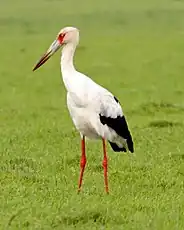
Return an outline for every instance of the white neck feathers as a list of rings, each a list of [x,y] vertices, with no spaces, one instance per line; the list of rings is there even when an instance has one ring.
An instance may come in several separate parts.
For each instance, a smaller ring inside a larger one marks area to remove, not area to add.
[[[72,43],[70,43],[66,44],[63,48],[61,58],[61,69],[62,73],[67,72],[69,72],[75,70],[73,63],[73,59],[76,47],[76,45]]]

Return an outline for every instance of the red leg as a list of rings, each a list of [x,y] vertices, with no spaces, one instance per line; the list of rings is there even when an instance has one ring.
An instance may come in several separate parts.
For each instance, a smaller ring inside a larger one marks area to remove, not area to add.
[[[107,157],[106,146],[105,139],[102,139],[103,145],[103,152],[104,156],[103,161],[104,174],[104,178],[105,186],[106,193],[109,193],[108,189],[108,185],[107,170],[108,163],[107,160],[108,162]]]
[[[78,188],[78,192],[80,192],[82,183],[83,176],[85,168],[86,162],[85,146],[85,138],[83,135],[83,138],[81,140],[81,153],[80,168],[81,168],[80,171],[80,175]]]

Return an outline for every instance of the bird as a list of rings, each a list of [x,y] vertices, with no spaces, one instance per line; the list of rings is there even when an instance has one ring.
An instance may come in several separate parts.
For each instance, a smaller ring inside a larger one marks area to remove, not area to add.
[[[104,185],[106,193],[109,194],[108,179],[108,162],[106,141],[107,143],[108,141],[114,152],[129,152],[134,153],[134,146],[133,139],[128,127],[128,124],[119,101],[113,94],[103,87],[95,82],[91,78],[76,70],[73,59],[76,48],[79,43],[79,29],[68,26],[60,30],[55,39],[46,52],[41,57],[34,67],[33,72],[41,66],[62,47],[60,64],[61,68],[61,73],[67,93],[67,106],[72,120],[76,128],[80,134],[81,142],[81,147],[80,170],[78,185],[78,192],[81,192],[82,182],[87,160],[85,143],[87,139],[101,139],[103,148],[103,159],[102,163],[104,174]]]

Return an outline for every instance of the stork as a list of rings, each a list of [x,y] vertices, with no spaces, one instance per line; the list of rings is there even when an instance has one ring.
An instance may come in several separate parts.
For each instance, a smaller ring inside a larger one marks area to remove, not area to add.
[[[97,84],[90,78],[76,70],[73,63],[73,59],[76,48],[79,42],[79,29],[72,27],[65,27],[58,33],[54,41],[46,52],[37,63],[33,69],[33,71],[37,69],[42,65],[61,47],[63,47],[61,57],[61,72],[63,79],[63,81],[67,91],[67,104],[69,112],[73,122],[81,137],[81,149],[80,170],[80,174],[78,186],[78,192],[80,192],[86,163],[85,138],[94,139],[101,139],[103,146],[103,160],[102,164],[104,169],[104,177],[105,189],[108,194],[109,191],[108,186],[107,169],[108,163],[106,145],[106,140],[108,141],[115,152],[125,152],[129,151],[133,153],[134,151],[133,141],[124,115],[120,104],[117,98],[110,92],[108,90]]]

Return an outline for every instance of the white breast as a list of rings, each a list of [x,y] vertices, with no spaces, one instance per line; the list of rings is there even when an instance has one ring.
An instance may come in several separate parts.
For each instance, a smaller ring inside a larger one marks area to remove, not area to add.
[[[95,139],[100,138],[100,137],[95,128],[95,123],[99,123],[99,118],[98,120],[97,114],[94,113],[94,110],[87,105],[83,106],[79,106],[77,105],[75,100],[78,100],[75,98],[74,100],[71,94],[71,93],[68,92],[67,95],[67,104],[69,111],[70,115],[75,126],[78,131],[83,135],[89,138]],[[101,125],[100,123],[99,125]]]

